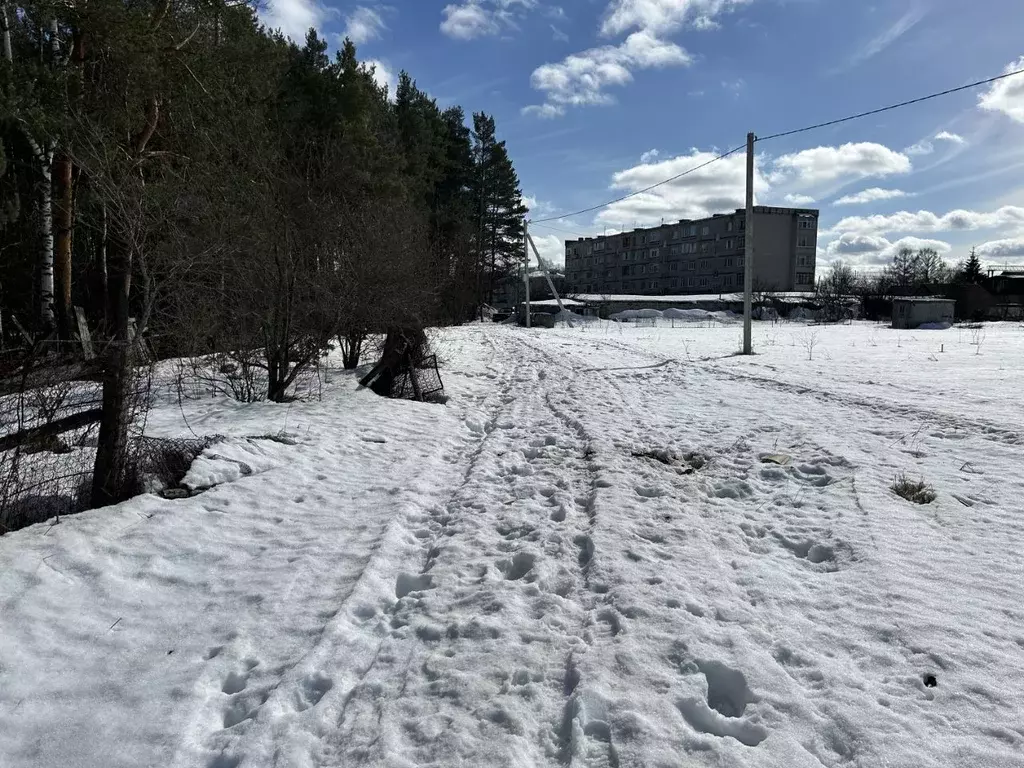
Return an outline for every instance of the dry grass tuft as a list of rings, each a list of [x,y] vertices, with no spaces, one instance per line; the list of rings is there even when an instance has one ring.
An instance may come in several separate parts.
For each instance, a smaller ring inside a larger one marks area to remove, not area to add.
[[[906,473],[902,473],[894,479],[891,489],[899,496],[907,500],[917,504],[928,504],[935,500],[937,496],[936,492],[931,487],[927,485],[923,478],[917,481],[913,481],[907,478]]]

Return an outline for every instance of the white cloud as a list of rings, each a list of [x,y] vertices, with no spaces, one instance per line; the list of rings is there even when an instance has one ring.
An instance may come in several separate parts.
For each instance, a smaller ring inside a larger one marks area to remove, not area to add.
[[[548,266],[553,267],[563,267],[565,262],[565,249],[564,242],[568,239],[554,234],[540,234],[535,230],[531,232],[531,237],[538,251]],[[536,259],[531,252],[531,264],[535,263]]]
[[[557,41],[564,42],[569,42],[570,39],[568,35],[553,24],[549,24],[552,31],[553,39]]]
[[[809,195],[795,194],[786,194],[784,199],[788,204],[799,207],[807,206],[815,202],[815,197]]]
[[[640,159],[642,164],[645,164],[658,157],[660,153],[658,149],[652,149],[647,151],[642,154]]]
[[[305,39],[307,33],[310,28],[319,28],[328,14],[327,10],[315,0],[268,0],[266,7],[260,14],[261,19],[270,30],[281,30],[283,35],[295,42],[301,44]]]
[[[879,201],[907,197],[907,193],[898,189],[887,189],[874,187],[866,189],[854,194],[841,197],[831,204],[835,206],[844,205],[864,204]]]
[[[468,2],[462,5],[447,5],[442,12],[445,17],[440,26],[440,30],[450,37],[466,40],[489,35],[497,34],[499,28],[496,20],[489,10],[474,2]]]
[[[651,225],[686,218],[698,218],[735,209],[744,206],[746,161],[742,154],[735,154],[676,180],[605,208],[596,217],[598,222],[616,226]],[[657,163],[639,165],[614,174],[611,187],[616,190],[631,192],[645,188],[712,160],[719,153],[694,149],[689,154],[666,159]],[[755,192],[762,193],[768,190],[768,184],[759,172],[755,176]]]
[[[537,0],[461,0],[461,2],[446,5],[442,11],[444,18],[440,25],[440,30],[449,37],[466,40],[498,34],[505,27],[515,28],[516,15],[533,8],[537,5]]]
[[[380,60],[373,59],[363,62],[363,66],[368,69],[373,68],[373,78],[377,85],[382,87],[387,85],[389,100],[394,101],[397,90],[397,77],[391,67]]]
[[[776,183],[793,179],[809,185],[832,182],[841,178],[858,179],[908,173],[912,168],[910,159],[904,154],[897,152],[877,143],[862,142],[844,144],[838,147],[823,146],[781,156],[774,161],[774,170],[769,179]]]
[[[550,117],[561,115],[571,106],[614,104],[614,100],[605,90],[610,87],[623,86],[632,81],[634,71],[649,68],[688,65],[693,59],[682,47],[665,39],[667,35],[687,24],[696,29],[707,29],[715,26],[713,17],[754,0],[611,0],[601,27],[601,35],[613,36],[632,31],[622,44],[597,47],[573,54],[558,63],[549,63],[536,68],[531,77],[531,86],[545,93],[545,104],[524,107],[522,113]],[[464,0],[467,4],[479,10],[484,0]],[[448,6],[447,11],[457,6]]]
[[[360,45],[380,37],[381,33],[386,27],[378,10],[367,6],[357,6],[352,13],[346,17],[346,27],[343,36],[349,38],[355,45]]]
[[[833,261],[839,259],[852,266],[868,267],[879,266],[890,263],[894,255],[902,248],[909,248],[916,251],[929,247],[941,254],[949,253],[952,249],[951,245],[945,241],[912,237],[906,237],[893,241],[881,236],[849,234],[844,234],[839,238],[830,242],[819,251],[823,261]]]
[[[530,216],[546,216],[555,212],[555,208],[550,202],[538,199],[536,195],[523,195],[522,200],[523,204],[527,207]]]
[[[715,17],[736,7],[748,3],[753,0],[612,0],[601,27],[601,34],[607,36],[620,34],[634,28],[659,33],[671,33],[688,23],[696,29],[709,29],[715,26]]]
[[[544,92],[546,99],[544,104],[524,108],[523,113],[550,117],[563,114],[567,106],[604,105],[614,103],[614,98],[605,92],[608,87],[625,85],[633,80],[633,70],[690,64],[691,56],[676,44],[659,39],[645,31],[632,33],[620,46],[604,46],[573,54],[556,64],[544,64],[533,71],[530,82],[534,89]]]
[[[979,107],[985,110],[1001,112],[1017,122],[1024,123],[1024,75],[1018,75],[993,83],[989,89],[979,97]],[[1024,69],[1024,55],[1008,65],[1003,72],[1007,73]]]
[[[565,111],[564,108],[550,103],[545,103],[538,105],[532,105],[525,107],[521,110],[522,114],[527,115],[533,115],[545,119],[550,119],[564,115]]]
[[[977,246],[976,251],[979,258],[997,262],[1002,262],[1008,260],[1024,260],[1024,237],[1013,238],[990,241]]]
[[[905,14],[871,40],[850,59],[848,66],[853,67],[877,55],[890,46],[920,22],[926,16],[923,7],[918,6],[912,8]]]
[[[931,139],[923,139],[908,147],[904,151],[905,154],[915,156],[922,156],[931,154],[936,150],[933,141],[944,141],[961,146],[966,145],[966,140],[960,135],[944,130],[938,133]]]
[[[864,217],[845,217],[832,228],[833,233],[879,234],[891,232],[911,232],[930,233],[950,231],[966,231],[1024,225],[1024,207],[1004,206],[992,212],[983,212],[964,210],[955,210],[942,215],[923,210],[916,212],[901,211],[890,215],[875,215]]]

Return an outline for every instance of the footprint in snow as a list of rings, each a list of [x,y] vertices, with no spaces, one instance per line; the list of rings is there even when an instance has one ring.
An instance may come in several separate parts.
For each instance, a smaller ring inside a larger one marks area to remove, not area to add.
[[[517,580],[522,579],[529,574],[532,570],[536,560],[536,556],[527,552],[518,552],[511,559],[499,561],[496,566],[503,574],[507,580]]]
[[[295,706],[297,711],[303,711],[313,707],[333,688],[333,682],[331,678],[319,672],[316,672],[303,678],[299,683],[298,689],[295,694]]]
[[[687,697],[677,700],[676,706],[688,724],[697,731],[720,737],[733,737],[746,746],[756,746],[768,737],[767,729],[742,717],[748,704],[755,703],[760,700],[750,689],[742,672],[717,661],[697,661],[697,667],[704,674],[707,684],[706,700],[695,697]]]

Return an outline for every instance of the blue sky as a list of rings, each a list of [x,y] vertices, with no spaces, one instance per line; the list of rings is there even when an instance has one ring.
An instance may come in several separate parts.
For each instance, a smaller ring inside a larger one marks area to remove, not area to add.
[[[536,218],[544,218],[597,204],[665,179],[744,142],[747,130],[764,136],[953,87],[1024,66],[1024,7],[1019,0],[889,0],[873,3],[844,0],[327,0],[269,0],[262,18],[297,39],[312,25],[335,45],[346,33],[356,41],[361,59],[375,62],[382,81],[405,68],[438,102],[494,114]],[[935,247],[950,260],[962,259],[972,245],[991,264],[1024,264],[1024,75],[1000,83],[838,126],[758,144],[757,203],[815,207],[821,210],[819,263],[838,259],[869,268],[886,262],[900,245]],[[599,211],[538,225],[532,230],[544,255],[561,263],[564,239],[730,210],[743,204],[743,157],[740,153],[676,182]]]

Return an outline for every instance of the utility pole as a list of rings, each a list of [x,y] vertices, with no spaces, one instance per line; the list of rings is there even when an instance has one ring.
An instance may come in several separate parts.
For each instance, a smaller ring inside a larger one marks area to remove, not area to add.
[[[524,226],[524,263],[525,301],[525,327],[530,329],[531,325],[530,290],[529,249],[528,220],[524,217],[523,228]]]
[[[747,136],[746,197],[745,236],[744,263],[744,312],[743,355],[752,355],[751,325],[752,319],[752,298],[754,243],[754,151],[755,135],[751,131]]]
[[[547,284],[557,303],[560,312],[566,317],[569,327],[574,327],[570,312],[567,315],[561,298],[551,278],[550,269],[539,253],[531,236],[527,233],[526,235],[529,246],[533,251],[538,262],[539,268],[543,271]]]

